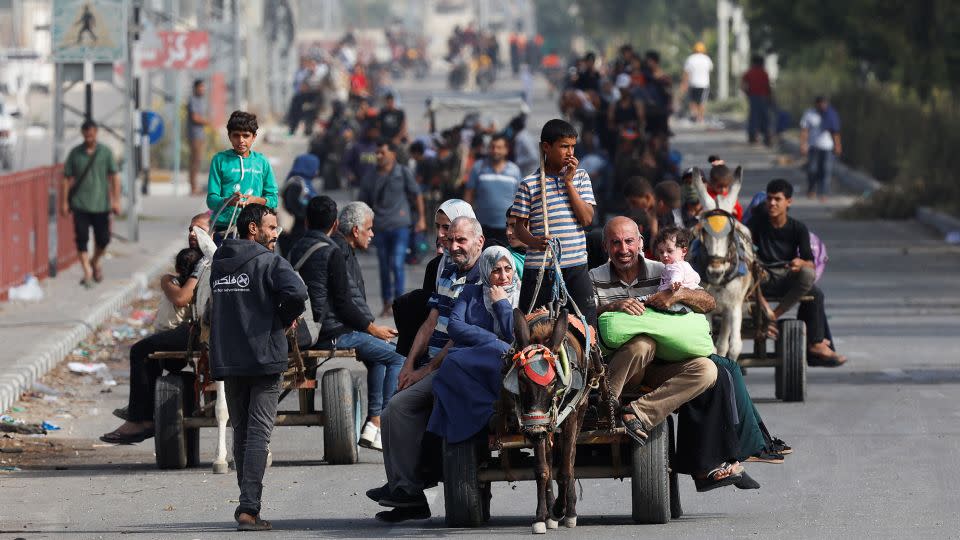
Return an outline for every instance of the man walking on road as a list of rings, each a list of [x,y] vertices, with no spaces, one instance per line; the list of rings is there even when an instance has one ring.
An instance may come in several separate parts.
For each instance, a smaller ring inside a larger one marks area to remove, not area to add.
[[[741,80],[741,89],[747,95],[749,105],[748,128],[748,141],[752,144],[757,142],[758,131],[762,136],[764,145],[771,146],[769,122],[772,103],[772,92],[769,78],[764,66],[763,56],[754,55],[751,60],[751,67],[744,74]]]
[[[414,223],[411,208],[411,200],[415,203],[417,215],[414,231],[421,232],[426,230],[423,199],[413,174],[407,167],[396,162],[397,148],[393,141],[384,140],[379,143],[376,155],[377,168],[366,175],[361,183],[359,199],[373,209],[375,217],[374,221],[375,241],[378,256],[383,307],[381,316],[389,316],[392,312],[392,301],[405,292],[404,269],[405,257],[409,240],[410,226]]]
[[[193,84],[193,93],[187,104],[187,134],[190,150],[190,159],[189,182],[192,195],[202,195],[203,191],[197,182],[197,178],[206,145],[206,139],[205,128],[208,124],[208,108],[205,96],[205,85],[202,79],[196,79]]]
[[[120,212],[121,190],[117,165],[109,148],[97,142],[98,126],[93,120],[86,120],[81,127],[83,143],[73,148],[68,155],[64,165],[64,181],[61,194],[61,213],[64,217],[72,212],[77,250],[83,273],[82,286],[90,288],[103,280],[101,261],[110,240],[110,212],[117,216]],[[94,232],[95,250],[92,259],[88,255],[89,230],[92,226]]]
[[[273,251],[279,234],[276,213],[264,205],[252,203],[244,207],[236,224],[243,238],[227,238],[216,252],[211,270],[212,301],[210,342],[212,377],[224,381],[229,414],[234,433],[234,455],[240,492],[239,505],[234,514],[240,531],[269,530],[272,524],[260,518],[262,485],[267,460],[268,446],[275,421],[283,373],[288,365],[286,332],[303,312],[308,294],[306,286],[289,263]]]
[[[840,156],[842,152],[840,130],[840,120],[836,111],[829,103],[826,97],[820,96],[815,98],[814,107],[806,110],[800,122],[801,132],[800,139],[801,153],[808,158],[807,168],[808,180],[807,198],[813,198],[818,195],[821,201],[825,201],[829,192],[834,158]]]
[[[482,226],[484,238],[489,242],[506,247],[509,245],[506,235],[505,214],[512,204],[518,186],[523,177],[518,166],[506,159],[509,151],[508,138],[503,134],[495,134],[490,141],[488,156],[474,165],[465,187],[464,200],[472,205]]]
[[[687,88],[690,113],[691,117],[698,123],[703,124],[705,115],[705,104],[709,96],[710,76],[714,66],[712,61],[706,53],[706,46],[701,42],[694,44],[694,52],[685,60],[682,87]]]

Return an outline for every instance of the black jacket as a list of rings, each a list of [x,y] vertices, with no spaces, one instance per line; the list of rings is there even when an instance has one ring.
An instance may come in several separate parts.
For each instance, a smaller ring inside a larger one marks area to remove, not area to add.
[[[299,271],[309,291],[314,320],[322,323],[318,342],[327,342],[349,331],[365,331],[367,327],[374,319],[367,306],[362,294],[349,277],[346,259],[340,247],[335,241],[319,230],[308,230],[302,238],[291,249],[289,256],[290,264],[296,264],[313,244],[319,241],[326,242],[328,245],[316,250],[303,265]]]
[[[284,371],[288,364],[288,346],[284,331],[304,310],[307,297],[306,286],[287,261],[254,241],[227,238],[215,253],[211,269],[211,294],[212,298],[210,347],[212,376],[217,379],[233,376],[252,376],[278,374]]]
[[[336,243],[344,256],[347,274],[350,281],[350,285],[351,297],[354,305],[364,316],[368,323],[374,321],[375,319],[367,303],[365,288],[365,284],[359,261],[353,248],[347,242],[344,236],[338,232],[331,237]]]

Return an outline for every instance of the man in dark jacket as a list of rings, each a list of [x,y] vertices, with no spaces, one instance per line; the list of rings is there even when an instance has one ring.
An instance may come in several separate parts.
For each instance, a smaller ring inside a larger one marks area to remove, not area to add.
[[[394,329],[377,325],[366,302],[363,278],[354,252],[354,248],[367,249],[373,234],[372,228],[373,212],[365,203],[350,203],[344,210],[343,235],[336,234],[338,220],[336,203],[326,195],[312,198],[306,209],[307,232],[291,249],[290,260],[299,271],[307,285],[316,321],[321,322],[320,338],[317,346],[324,349],[332,347],[354,350],[367,369],[368,405],[368,417],[361,433],[359,445],[381,451],[380,416],[383,408],[396,391],[398,377],[404,359],[387,340],[397,335]]]
[[[212,377],[224,381],[227,403],[234,434],[234,455],[240,492],[239,505],[234,515],[240,530],[270,530],[271,524],[260,518],[262,483],[266,465],[270,436],[275,422],[282,376],[288,365],[286,330],[292,327],[305,308],[307,288],[288,262],[273,252],[279,232],[276,212],[260,204],[247,204],[240,213],[236,226],[243,239],[226,239],[214,256],[211,271],[212,302],[210,348]]]

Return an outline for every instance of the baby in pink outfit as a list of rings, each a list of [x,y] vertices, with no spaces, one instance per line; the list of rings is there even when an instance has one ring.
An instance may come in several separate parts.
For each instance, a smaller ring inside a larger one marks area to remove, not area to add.
[[[690,245],[691,235],[687,230],[674,227],[667,227],[660,231],[656,239],[655,250],[660,260],[665,266],[661,275],[661,281],[657,291],[671,290],[675,291],[681,288],[694,289],[700,289],[700,276],[685,259]]]

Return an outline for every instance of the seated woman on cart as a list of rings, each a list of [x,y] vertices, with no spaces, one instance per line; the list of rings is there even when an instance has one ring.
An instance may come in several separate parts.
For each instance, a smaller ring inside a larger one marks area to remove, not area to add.
[[[453,344],[434,378],[433,387],[435,402],[427,429],[450,443],[463,442],[478,433],[486,426],[494,412],[494,403],[499,397],[502,384],[502,358],[513,342],[513,309],[518,306],[520,282],[515,266],[515,260],[508,249],[500,246],[491,246],[484,250],[479,260],[482,284],[466,286],[455,303],[448,324],[448,332]]]

